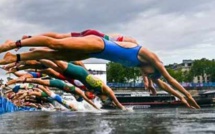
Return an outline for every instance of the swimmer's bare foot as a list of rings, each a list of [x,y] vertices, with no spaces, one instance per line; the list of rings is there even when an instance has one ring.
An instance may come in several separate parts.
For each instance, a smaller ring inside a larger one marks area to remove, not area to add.
[[[16,48],[15,42],[10,40],[7,40],[5,43],[0,46],[0,53],[5,52],[12,49]]]
[[[0,60],[0,65],[4,65],[9,63],[16,62],[16,55],[13,54],[9,52],[8,52],[4,55],[3,59]]]
[[[197,108],[195,109],[200,109],[200,107],[197,103],[192,96],[188,97],[187,98],[188,103],[189,101],[190,106]]]

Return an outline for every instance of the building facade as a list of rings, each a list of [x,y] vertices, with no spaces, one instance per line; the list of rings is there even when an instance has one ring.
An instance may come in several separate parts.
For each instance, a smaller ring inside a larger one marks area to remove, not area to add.
[[[171,64],[166,67],[168,67],[177,71],[178,70],[182,70],[182,72],[189,72],[193,64],[193,60],[183,60],[181,64],[176,64],[178,63]],[[209,82],[209,78],[210,80],[209,75],[208,77],[205,73],[204,76],[198,76],[194,77],[192,82],[195,83],[205,83]]]

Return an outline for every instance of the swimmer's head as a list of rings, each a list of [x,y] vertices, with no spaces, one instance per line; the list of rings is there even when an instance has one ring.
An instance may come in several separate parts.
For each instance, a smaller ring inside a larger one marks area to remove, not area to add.
[[[95,94],[89,91],[85,91],[85,94],[88,99],[92,100],[96,97]]]
[[[83,100],[83,98],[79,96],[79,97],[75,99],[79,102],[82,102]]]

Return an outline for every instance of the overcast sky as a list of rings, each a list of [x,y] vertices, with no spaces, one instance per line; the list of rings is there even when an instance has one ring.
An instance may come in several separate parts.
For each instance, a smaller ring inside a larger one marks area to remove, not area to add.
[[[210,59],[215,58],[215,7],[215,0],[45,0],[25,0],[21,1],[13,0],[0,0],[0,42],[3,42],[8,39],[16,40],[21,38],[22,35],[26,34],[33,35],[50,31],[63,33],[67,33],[73,31],[80,31],[91,28],[92,29],[96,29],[105,33],[119,33],[125,35],[134,37],[139,43],[141,45],[155,52],[161,59],[165,65],[173,63],[181,63],[183,59],[199,59],[204,57]],[[19,52],[25,51],[25,49],[21,49]],[[0,55],[2,57],[4,53]]]

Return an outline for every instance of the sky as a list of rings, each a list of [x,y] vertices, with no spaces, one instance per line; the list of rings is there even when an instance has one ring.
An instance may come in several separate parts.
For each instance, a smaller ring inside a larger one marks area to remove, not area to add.
[[[154,52],[158,55],[165,65],[176,63],[180,63],[185,59],[199,59],[203,58],[214,59],[215,57],[214,50],[215,52],[215,1],[213,0],[133,0],[64,0],[25,0],[17,2],[17,0],[0,0],[0,42],[2,43],[8,39],[16,40],[20,39],[23,35],[33,35],[48,32],[68,33],[74,31],[82,31],[86,29],[95,29],[105,33],[117,33],[135,38],[139,44]],[[89,63],[99,63],[102,61],[91,59],[86,61]],[[27,50],[23,48],[19,52],[23,52]],[[5,53],[0,55],[1,59]]]

